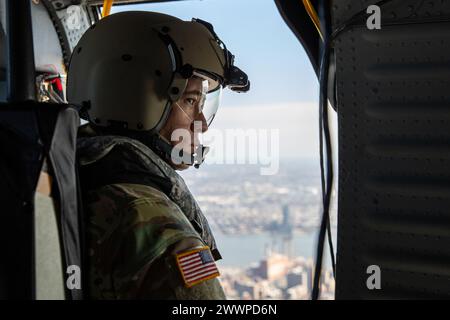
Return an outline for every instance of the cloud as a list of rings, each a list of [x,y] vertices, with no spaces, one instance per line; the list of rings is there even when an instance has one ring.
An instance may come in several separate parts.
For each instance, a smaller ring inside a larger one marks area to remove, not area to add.
[[[263,105],[248,105],[219,108],[218,112],[210,129],[222,130],[233,129],[269,129],[278,129],[280,140],[280,158],[314,158],[318,157],[319,146],[318,141],[318,103],[310,102],[312,103],[286,103]],[[204,138],[207,138],[207,132]]]

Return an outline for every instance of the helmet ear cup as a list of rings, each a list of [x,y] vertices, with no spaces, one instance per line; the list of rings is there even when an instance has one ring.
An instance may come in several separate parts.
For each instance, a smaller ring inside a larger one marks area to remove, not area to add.
[[[111,15],[97,22],[96,27],[88,30],[80,40],[73,52],[69,68],[67,86],[67,98],[70,103],[78,105],[89,105],[87,112],[88,119],[97,125],[105,127],[120,123],[129,130],[148,131],[155,130],[160,124],[170,105],[170,97],[168,90],[176,86],[182,94],[185,85],[182,81],[178,81],[172,85],[174,78],[174,68],[173,61],[166,44],[160,37],[154,26],[180,20],[172,16],[156,13],[131,11]]]

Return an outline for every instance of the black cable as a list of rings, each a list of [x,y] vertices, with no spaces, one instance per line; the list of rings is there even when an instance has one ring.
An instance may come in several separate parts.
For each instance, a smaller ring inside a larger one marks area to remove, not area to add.
[[[320,279],[322,266],[322,261],[325,237],[327,226],[329,223],[329,211],[330,197],[333,178],[332,165],[332,160],[330,135],[329,133],[327,105],[328,101],[327,97],[328,85],[329,51],[329,42],[328,21],[322,23],[323,31],[323,42],[321,62],[319,72],[320,91],[319,106],[319,126],[320,130],[319,134],[320,152],[320,162],[323,203],[323,211],[318,240],[312,295],[312,300],[317,300],[319,296]],[[325,171],[324,164],[323,143],[324,137],[325,135],[326,159],[327,165],[326,184],[325,181]],[[332,251],[330,254],[333,255]]]
[[[323,160],[323,122],[322,115],[323,111],[321,107],[319,107],[319,150],[320,158],[321,180],[322,200],[322,204],[326,203],[325,202],[326,194],[325,189],[326,187],[324,175]],[[330,219],[328,218],[326,226],[327,236],[330,253],[332,268],[334,279],[336,272],[335,267],[335,263],[333,243],[331,234],[331,230]]]
[[[336,270],[335,253],[334,249],[332,236],[331,231],[331,226],[330,217],[328,217],[327,222],[326,231],[327,229],[327,236],[330,253],[331,262],[332,268],[333,278],[336,279]]]

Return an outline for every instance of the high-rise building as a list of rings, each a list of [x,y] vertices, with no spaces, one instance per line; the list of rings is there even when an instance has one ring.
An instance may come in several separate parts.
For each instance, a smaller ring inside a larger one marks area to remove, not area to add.
[[[280,278],[285,276],[289,271],[290,266],[291,268],[291,261],[288,256],[276,253],[270,253],[266,258],[261,261],[259,266],[256,270],[256,275],[264,279],[271,281],[276,280]]]

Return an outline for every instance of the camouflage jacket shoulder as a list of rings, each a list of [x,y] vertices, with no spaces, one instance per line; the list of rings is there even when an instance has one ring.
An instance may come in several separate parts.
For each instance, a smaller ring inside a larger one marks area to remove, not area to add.
[[[152,187],[138,184],[112,184],[100,188],[94,191],[89,192],[86,203],[89,216],[90,269],[91,295],[95,298],[104,298],[111,299],[133,297],[141,287],[146,273],[153,263],[163,255],[169,247],[187,238],[194,238],[199,242],[204,243],[189,221],[174,202],[169,199],[164,193]]]

